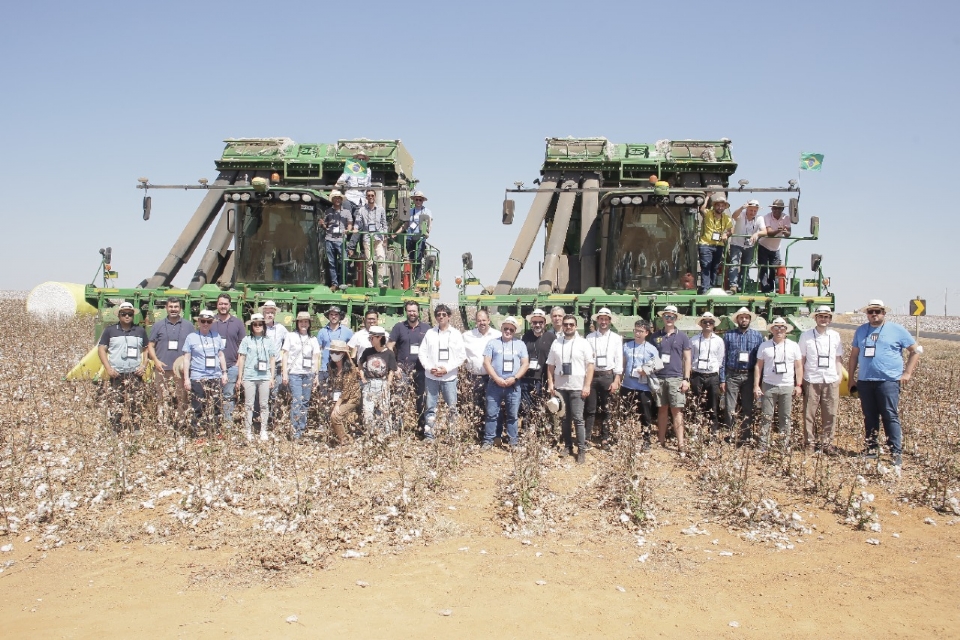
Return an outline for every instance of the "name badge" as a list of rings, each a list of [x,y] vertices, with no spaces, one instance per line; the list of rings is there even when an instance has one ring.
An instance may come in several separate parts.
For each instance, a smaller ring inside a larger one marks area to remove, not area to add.
[[[439,360],[442,361],[448,361],[449,359],[449,348],[440,348],[439,351]]]
[[[530,359],[528,368],[531,370],[538,370],[541,368],[537,359]]]
[[[367,231],[370,232],[375,232],[376,230],[376,225],[374,224],[368,224],[367,227]]]
[[[875,357],[876,346],[865,346],[864,351],[864,357],[866,357],[870,358]]]
[[[738,353],[738,362],[741,363],[749,363],[749,352],[743,351],[742,351]]]
[[[663,364],[669,364],[671,361],[671,355],[669,354],[665,354],[661,355],[661,360]]]
[[[818,368],[823,369],[828,369],[830,366],[830,360],[829,356],[818,356]]]
[[[340,232],[340,226],[338,225],[331,225],[330,230],[331,234],[339,234]]]
[[[264,372],[266,372],[268,363],[264,360],[258,360],[257,365],[257,371]]]
[[[174,351],[178,350],[178,341],[176,340],[169,340],[168,343],[167,349],[170,350]]]
[[[563,376],[568,376],[572,375],[572,362],[566,362],[562,364],[561,371]]]
[[[710,372],[711,370],[711,364],[710,360],[706,359],[698,359],[698,363],[697,368],[699,371]]]
[[[637,368],[631,371],[631,377],[639,379],[641,377],[642,373],[642,369],[638,368]]]
[[[711,239],[714,241],[718,241],[720,240],[721,234],[717,232],[713,232],[711,235]]]
[[[312,358],[303,358],[302,361],[302,368],[307,369],[312,369],[312,367],[313,363]]]
[[[205,359],[205,368],[215,368],[217,365],[217,359],[214,355],[214,357],[207,356]]]
[[[510,360],[504,360],[502,369],[504,373],[512,373],[514,370],[514,362],[511,358]]]
[[[420,346],[419,344],[415,345],[410,345],[410,355],[418,355]]]
[[[137,358],[139,354],[138,348],[134,347],[127,347],[126,351],[128,359],[133,358]]]
[[[339,400],[342,394],[342,392],[338,391],[334,391],[333,394],[333,399],[335,402]]]
[[[785,362],[774,362],[774,372],[778,374],[783,374],[787,373],[787,366]]]
[[[604,369],[607,365],[607,358],[605,354],[603,355],[598,355],[596,361],[596,366]]]

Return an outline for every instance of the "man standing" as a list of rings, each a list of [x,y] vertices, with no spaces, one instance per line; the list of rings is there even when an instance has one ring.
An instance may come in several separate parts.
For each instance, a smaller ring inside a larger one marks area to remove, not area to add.
[[[194,326],[182,319],[182,307],[179,299],[171,297],[167,299],[165,307],[168,316],[152,326],[148,348],[148,355],[153,362],[159,399],[162,408],[165,400],[171,402],[177,416],[186,408],[187,397],[180,378],[174,373],[174,363],[181,355],[181,350],[186,336],[194,331]]]
[[[756,246],[752,239],[754,235],[764,227],[763,218],[758,216],[758,212],[760,204],[758,200],[753,199],[733,212],[734,230],[729,247],[729,281],[731,293],[736,293],[746,285],[748,268],[754,261]],[[742,286],[740,280],[741,266],[743,269],[744,277]]]
[[[584,401],[589,396],[594,368],[594,354],[590,345],[577,331],[577,317],[568,313],[562,320],[562,334],[554,342],[548,357],[547,388],[548,394],[561,396],[566,408],[561,430],[566,454],[572,456],[573,452],[572,432],[575,427],[577,438],[577,462],[583,464],[586,459],[586,432],[584,426]]]
[[[330,196],[332,206],[326,210],[323,219],[318,221],[319,226],[325,230],[325,254],[327,259],[329,283],[332,290],[338,289],[341,283],[341,277],[344,273],[343,266],[343,241],[345,234],[353,230],[353,215],[350,209],[343,206],[343,194],[335,189]],[[345,280],[342,284],[346,285]]]
[[[501,337],[501,332],[491,328],[488,312],[479,308],[476,313],[475,318],[476,328],[463,332],[463,339],[466,356],[466,366],[473,395],[473,402],[480,413],[485,412],[485,390],[489,379],[484,366],[484,354],[488,341]]]
[[[661,447],[665,447],[668,422],[671,417],[678,444],[678,454],[684,455],[684,438],[683,409],[685,405],[685,395],[690,387],[691,365],[691,344],[686,334],[678,330],[675,325],[678,314],[677,306],[669,305],[659,314],[665,327],[653,335],[653,343],[658,349],[663,367],[656,375],[660,384],[657,394],[658,404],[658,439]]]
[[[782,239],[791,237],[791,223],[788,217],[784,216],[784,203],[782,199],[775,199],[771,206],[771,212],[763,217],[763,226],[751,236],[751,241],[755,243],[759,240],[757,261],[759,266],[759,277],[762,293],[774,292],[776,276],[774,267],[781,264],[779,249]]]
[[[485,421],[485,430],[481,451],[492,448],[501,411],[500,406],[503,402],[506,412],[506,427],[510,448],[518,445],[518,415],[521,393],[519,382],[527,371],[529,364],[529,357],[524,343],[515,337],[519,325],[517,319],[511,316],[504,319],[501,325],[501,338],[488,341],[484,353],[484,367],[489,377],[486,390]]]
[[[816,445],[817,449],[828,455],[835,455],[833,443],[834,428],[839,400],[839,390],[842,373],[842,365],[841,361],[843,350],[839,333],[828,327],[832,320],[833,311],[827,306],[820,306],[815,311],[816,327],[801,334],[799,341],[800,350],[803,357],[804,423],[804,448],[810,454]],[[816,437],[816,412],[820,409],[821,423],[820,438]]]
[[[760,451],[765,452],[770,446],[770,432],[775,408],[778,414],[778,429],[783,439],[783,451],[789,451],[791,446],[791,421],[792,397],[801,395],[802,381],[802,355],[796,342],[785,337],[790,325],[781,317],[776,317],[769,327],[773,338],[766,341],[759,346],[754,373],[754,394],[757,399],[762,398],[762,419],[760,433]]]
[[[360,150],[353,155],[353,161],[345,163],[345,170],[337,180],[336,187],[341,190],[346,189],[345,195],[348,207],[354,211],[361,207],[363,199],[361,190],[368,188],[371,184],[370,170],[367,165],[369,157],[364,151]]]
[[[651,392],[650,375],[662,367],[658,350],[646,340],[650,332],[650,325],[641,318],[634,323],[634,339],[624,344],[624,374],[621,395],[627,403],[627,409],[640,417],[643,439],[642,452],[650,451],[651,429],[655,423],[653,396]]]
[[[405,303],[406,321],[394,325],[389,336],[388,348],[394,351],[402,380],[412,379],[415,392],[415,404],[417,416],[417,428],[424,428],[424,407],[426,390],[425,381],[425,371],[419,359],[420,346],[424,337],[430,328],[429,324],[420,322],[420,304],[412,299]],[[431,437],[425,433],[425,437]]]
[[[384,207],[376,205],[376,192],[372,189],[368,189],[365,194],[366,200],[364,204],[356,210],[355,217],[356,229],[358,233],[350,242],[350,253],[353,254],[356,244],[360,242],[366,265],[365,269],[366,277],[365,283],[366,287],[388,286],[389,276],[385,261],[386,257],[384,235],[388,231],[386,215]],[[374,261],[376,261],[376,280],[374,276]]]
[[[275,319],[278,308],[275,302],[271,300],[267,300],[261,306],[261,311],[264,316],[266,331],[266,337],[272,340],[279,350],[282,346],[288,332],[287,328],[281,324],[277,324]],[[274,401],[282,385],[282,369],[279,356],[277,359],[274,384],[270,391],[271,401]],[[275,415],[275,408],[271,407],[271,415]]]
[[[590,393],[585,403],[585,431],[588,441],[592,436],[596,417],[599,409],[601,424],[600,440],[603,448],[608,451],[612,444],[608,417],[611,394],[616,394],[620,386],[623,373],[623,339],[611,330],[612,316],[610,309],[603,307],[593,317],[597,330],[589,334],[586,339],[593,350],[595,366],[590,388]]]
[[[869,320],[855,331],[848,367],[849,381],[856,380],[856,384],[851,384],[851,393],[858,391],[864,419],[866,446],[864,453],[867,458],[876,458],[879,452],[878,434],[881,419],[894,462],[899,467],[902,463],[902,431],[898,413],[900,388],[906,386],[911,379],[920,355],[916,342],[909,332],[900,325],[885,322],[886,308],[881,300],[870,300],[864,310]],[[909,355],[904,371],[902,352],[907,351]],[[859,378],[853,377],[859,366]]]
[[[327,381],[330,352],[330,346],[334,340],[349,341],[353,336],[352,330],[341,324],[342,317],[342,310],[337,306],[331,306],[325,314],[328,320],[328,324],[319,330],[316,336],[319,345],[322,351],[321,355],[320,374],[319,382],[322,386]]]
[[[105,328],[100,337],[98,348],[99,358],[108,377],[110,386],[109,395],[111,399],[110,418],[114,429],[118,431],[122,428],[122,418],[124,404],[139,404],[139,395],[142,388],[142,377],[146,369],[148,354],[148,342],[145,330],[133,322],[135,310],[130,302],[122,302],[118,309],[118,323]],[[140,414],[139,409],[130,406],[131,422],[134,414]],[[129,402],[133,395],[133,403]]]
[[[422,276],[422,263],[426,240],[429,235],[432,219],[432,212],[423,204],[428,200],[422,191],[415,191],[412,197],[414,204],[409,213],[409,221],[405,229],[407,235],[405,245],[415,280],[419,280]]]
[[[223,421],[228,425],[232,424],[235,405],[234,398],[239,371],[237,365],[239,346],[246,334],[245,325],[240,319],[230,313],[232,302],[231,297],[227,294],[220,294],[217,300],[217,315],[213,323],[212,332],[220,336],[224,343],[224,353],[227,369],[227,384],[223,386]]]
[[[372,346],[369,332],[372,327],[378,326],[379,320],[379,315],[377,311],[369,310],[364,317],[364,328],[358,331],[352,335],[348,342],[348,346],[354,350],[355,355],[358,364],[364,351]]]
[[[710,432],[712,436],[719,432],[720,422],[720,398],[725,390],[725,348],[724,341],[714,333],[716,318],[710,311],[703,313],[699,321],[702,332],[690,340],[691,348],[692,372],[690,389],[706,419],[710,422]]]
[[[742,306],[733,316],[737,325],[735,329],[726,331],[723,336],[725,352],[725,425],[732,431],[731,436],[739,443],[752,441],[752,428],[754,408],[754,398],[753,393],[754,383],[753,374],[759,346],[764,340],[760,332],[750,328],[754,313]],[[735,410],[739,399],[741,407],[740,414]],[[737,426],[738,414],[740,421]]]
[[[449,410],[449,418],[452,422],[457,416],[457,387],[459,366],[466,360],[462,334],[450,325],[451,311],[447,305],[439,304],[434,311],[437,327],[426,332],[420,343],[417,355],[421,371],[425,371],[426,406],[424,430],[424,438],[432,440],[435,435],[436,413],[441,394]]]
[[[730,216],[726,212],[729,205],[723,193],[713,193],[712,195],[704,194],[704,201],[700,210],[702,215],[700,236],[698,242],[701,283],[699,293],[703,294],[713,287],[722,284],[719,273],[723,263],[723,255],[727,240],[733,232],[733,227]],[[706,206],[712,200],[712,209]]]
[[[525,422],[532,415],[534,404],[540,401],[546,369],[546,362],[552,345],[556,338],[555,334],[545,331],[547,317],[543,310],[535,309],[527,318],[531,328],[525,332],[521,339],[526,346],[529,358],[529,364],[527,373],[521,380],[521,397],[520,416]]]

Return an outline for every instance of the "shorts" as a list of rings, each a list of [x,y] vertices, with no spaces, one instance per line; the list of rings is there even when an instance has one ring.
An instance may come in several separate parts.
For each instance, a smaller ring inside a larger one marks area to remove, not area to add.
[[[654,395],[657,400],[657,404],[661,407],[666,407],[681,408],[685,406],[685,393],[680,390],[680,387],[683,382],[683,378],[662,378],[659,390]]]

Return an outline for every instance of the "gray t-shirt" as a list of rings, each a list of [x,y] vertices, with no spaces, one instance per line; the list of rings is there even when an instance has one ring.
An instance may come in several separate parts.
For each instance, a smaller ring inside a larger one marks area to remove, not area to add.
[[[170,323],[168,317],[164,319],[155,323],[152,327],[149,341],[154,344],[154,349],[158,359],[169,369],[180,355],[186,337],[195,331],[194,325],[182,319],[176,323]]]
[[[332,207],[327,209],[324,215],[324,222],[326,225],[326,230],[325,241],[340,242],[343,238],[347,230],[347,226],[353,224],[353,215],[350,209],[344,206],[338,211]]]
[[[107,327],[101,335],[99,344],[107,347],[108,362],[120,373],[130,373],[139,368],[147,342],[146,332],[142,327],[135,325],[124,331],[118,323]]]

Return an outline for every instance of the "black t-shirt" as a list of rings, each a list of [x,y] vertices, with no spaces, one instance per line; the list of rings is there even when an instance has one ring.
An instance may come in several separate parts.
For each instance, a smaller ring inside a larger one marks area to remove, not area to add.
[[[426,334],[431,328],[429,324],[422,321],[414,328],[410,328],[409,323],[406,321],[395,324],[390,333],[389,341],[396,344],[397,363],[407,368],[420,368],[418,354],[411,354],[411,346],[419,346]]]
[[[538,338],[531,329],[525,332],[522,339],[527,348],[530,363],[529,368],[524,377],[536,380],[544,380],[547,367],[546,363],[551,347],[556,339],[556,334],[549,332],[545,332]],[[539,368],[534,368],[534,362],[536,362]]]
[[[377,351],[375,347],[365,349],[360,358],[359,364],[362,368],[365,376],[369,379],[385,379],[390,371],[396,371],[398,367],[396,357],[391,350]]]

